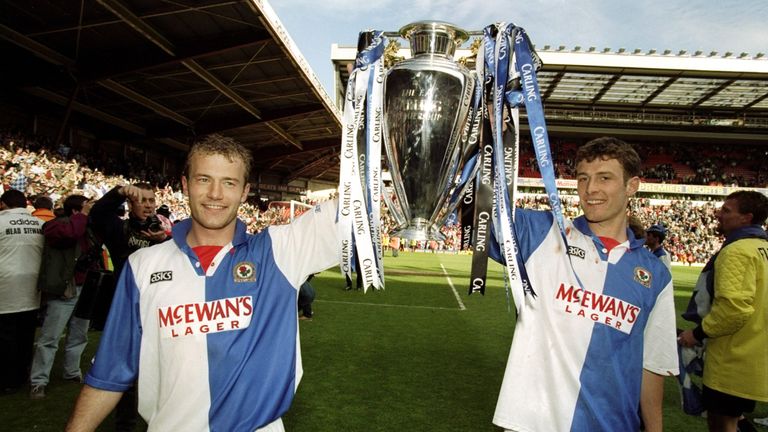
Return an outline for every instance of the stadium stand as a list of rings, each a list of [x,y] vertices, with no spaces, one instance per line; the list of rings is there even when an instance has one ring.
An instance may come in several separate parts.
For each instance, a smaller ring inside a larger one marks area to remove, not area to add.
[[[92,167],[90,160],[103,160],[97,155],[83,155],[70,147],[63,156],[61,148],[52,148],[50,138],[0,130],[0,180],[4,189],[23,184],[23,191],[30,197],[43,193],[56,201],[72,193],[81,193],[92,198],[98,198],[115,185],[144,181],[155,185],[159,203],[168,205],[171,212],[171,221],[186,218],[189,213],[178,179],[171,180],[153,173],[145,167],[131,164],[104,164]],[[685,264],[704,263],[720,247],[721,241],[714,229],[716,225],[714,214],[719,205],[718,196],[648,194],[632,201],[630,210],[646,226],[661,223],[671,232],[665,244],[674,262]],[[249,232],[258,232],[271,225],[290,223],[291,218],[290,207],[283,202],[266,203],[250,200],[241,207],[240,216],[248,225]],[[431,245],[427,242],[416,242],[410,247],[415,250],[442,250],[454,252],[458,251],[460,227],[453,224],[442,229],[448,240]],[[639,146],[641,154],[655,154],[645,165],[646,172],[666,163],[674,157],[674,147],[670,153],[659,153],[663,148]],[[518,204],[530,208],[548,208],[547,200],[530,187]],[[578,146],[574,143],[564,143],[559,154],[558,166],[571,172],[571,163],[567,158]],[[522,173],[530,174],[530,181],[540,177],[534,169],[529,157],[521,157],[520,168]],[[577,198],[566,195],[564,202],[566,215],[573,216],[579,212]],[[733,172],[746,172],[746,164],[754,160],[746,156],[741,164],[732,165]],[[386,233],[392,229],[393,223],[385,212],[382,223]],[[748,148],[744,151],[752,157],[758,157],[759,148]],[[699,164],[711,163],[710,155],[704,154]],[[300,205],[293,216],[297,216],[308,207]],[[643,181],[662,181],[655,176]],[[567,194],[574,192],[566,186],[563,191]],[[306,204],[314,203],[305,199]]]

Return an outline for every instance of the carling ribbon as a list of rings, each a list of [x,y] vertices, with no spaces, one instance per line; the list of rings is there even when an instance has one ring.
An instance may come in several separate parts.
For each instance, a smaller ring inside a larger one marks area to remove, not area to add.
[[[530,290],[530,285],[525,274],[520,271],[524,266],[518,261],[519,257],[517,241],[513,228],[514,214],[514,196],[510,197],[507,181],[505,161],[505,151],[517,153],[513,144],[511,150],[505,149],[504,140],[504,112],[509,74],[510,57],[512,48],[510,44],[510,32],[517,28],[512,24],[506,25],[502,23],[496,29],[496,35],[494,47],[493,66],[492,115],[494,155],[494,193],[496,204],[495,220],[497,229],[496,233],[501,252],[505,262],[505,274],[511,289],[512,295],[518,315],[520,314],[525,292]],[[484,31],[485,40],[489,46],[492,32]],[[512,166],[511,170],[516,170],[517,166]]]
[[[477,292],[485,294],[489,238],[493,221],[493,177],[492,173],[493,159],[493,153],[492,136],[487,107],[485,89],[487,82],[486,69],[488,62],[483,60],[487,55],[486,47],[481,44],[477,55],[476,70],[477,79],[473,109],[473,124],[478,124],[478,140],[480,144],[477,157],[478,170],[474,182],[475,190],[472,241],[473,252],[468,295]],[[485,31],[490,33],[491,29],[486,27]]]
[[[517,27],[514,33],[514,43],[515,63],[522,87],[522,98],[525,104],[533,144],[539,168],[549,201],[551,209],[563,237],[565,239],[565,227],[561,201],[557,190],[555,173],[550,144],[537,78],[536,71],[541,63],[536,54],[532,52],[529,38],[523,28]]]
[[[384,288],[384,275],[381,238],[381,229],[380,222],[382,189],[383,183],[381,176],[381,157],[383,134],[383,96],[384,66],[380,56],[372,65],[373,70],[369,77],[368,90],[369,97],[366,109],[366,162],[365,180],[370,230],[372,234],[376,272],[376,278],[374,288]],[[374,35],[374,39],[383,37],[379,34]]]
[[[562,205],[556,186],[553,162],[536,73],[542,62],[531,48],[530,41],[524,29],[511,24],[502,23],[497,26],[488,26],[484,33],[485,58],[486,67],[494,72],[486,72],[486,78],[493,80],[493,119],[492,126],[494,138],[494,195],[496,203],[494,225],[501,251],[506,263],[506,275],[511,287],[513,297],[518,313],[526,295],[537,296],[529,282],[524,264],[519,253],[513,227],[519,146],[519,106],[525,107],[537,161],[553,214],[566,246],[567,242]],[[505,136],[504,125],[504,109],[506,109],[511,120]],[[487,56],[492,49],[494,56]],[[519,81],[520,87],[514,85]],[[581,284],[576,274],[577,282]]]
[[[514,33],[514,49],[516,70],[520,78],[521,88],[522,93],[521,98],[525,105],[532,140],[539,168],[548,198],[552,214],[559,228],[566,250],[568,250],[568,244],[563,213],[562,202],[557,190],[554,166],[548,134],[536,72],[541,67],[541,61],[537,55],[531,48],[530,39],[523,28],[518,27]],[[578,285],[584,287],[571,262],[572,271]],[[572,256],[567,255],[570,262]]]
[[[480,135],[483,119],[483,111],[481,106],[483,99],[483,74],[476,74],[475,85],[473,91],[473,96],[468,115],[461,139],[462,148],[466,152],[475,153],[466,165],[461,179],[460,184],[468,183],[460,202],[461,250],[469,250],[472,244],[473,236],[476,226],[475,214],[476,194],[476,183],[474,179],[465,178],[465,174],[475,172],[474,167],[480,162],[479,151]],[[474,290],[470,289],[470,293]]]
[[[484,118],[480,134],[481,144],[477,159],[479,166],[474,182],[475,186],[475,196],[474,229],[472,241],[473,251],[469,290],[468,295],[477,292],[484,294],[486,285],[486,281],[489,241],[493,219],[493,146],[490,140],[492,136],[486,109],[483,105]]]
[[[380,288],[383,275],[379,275],[379,268],[377,262],[377,254],[374,250],[374,241],[371,235],[371,222],[368,201],[373,192],[366,187],[367,197],[362,188],[368,183],[362,178],[366,175],[359,167],[358,134],[364,122],[369,88],[374,88],[370,80],[377,63],[381,63],[384,47],[384,41],[381,32],[362,32],[360,39],[372,37],[370,43],[358,52],[354,67],[348,82],[343,117],[343,133],[340,160],[340,168],[338,228],[341,243],[340,254],[340,265],[342,273],[350,280],[356,252],[360,267],[356,270],[362,274],[364,292],[369,287]],[[375,116],[368,116],[372,121]],[[374,73],[374,81],[378,80]],[[380,156],[372,158],[380,160]]]

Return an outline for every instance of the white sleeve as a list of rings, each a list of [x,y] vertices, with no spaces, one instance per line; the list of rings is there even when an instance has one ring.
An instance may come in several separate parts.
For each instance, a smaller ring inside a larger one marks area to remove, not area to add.
[[[667,251],[661,258],[661,260],[669,271],[672,272],[671,265],[671,257],[669,253]]]
[[[650,314],[644,333],[643,368],[649,371],[663,376],[672,375],[677,375],[679,371],[677,351],[676,324],[672,281],[670,281],[658,296],[656,303]]]
[[[297,289],[310,274],[319,272],[338,264],[339,254],[337,250],[339,246],[338,231],[336,226],[337,200],[331,200],[320,204],[308,211],[288,225],[274,226],[267,228],[271,239],[275,262],[292,285]]]

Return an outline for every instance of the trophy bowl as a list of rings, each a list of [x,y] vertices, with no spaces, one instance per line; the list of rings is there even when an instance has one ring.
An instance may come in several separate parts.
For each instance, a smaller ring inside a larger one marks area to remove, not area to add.
[[[468,33],[452,24],[436,21],[421,21],[406,25],[399,31],[402,37],[409,39],[412,57],[396,64],[386,73],[384,84],[384,145],[395,196],[386,200],[397,226],[392,235],[415,240],[443,240],[440,228],[457,203],[457,190],[462,188],[459,178],[466,160],[460,141],[466,123],[475,80],[473,73],[453,60],[455,49],[468,39]]]

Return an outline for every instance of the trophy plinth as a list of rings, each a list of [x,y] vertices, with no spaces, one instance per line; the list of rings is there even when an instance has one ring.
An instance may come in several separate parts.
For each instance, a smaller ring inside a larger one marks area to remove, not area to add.
[[[439,229],[447,215],[446,209],[455,203],[450,202],[458,185],[457,180],[464,163],[458,142],[465,125],[474,86],[474,77],[465,67],[453,61],[456,47],[468,39],[466,32],[448,23],[423,21],[407,25],[400,30],[401,35],[409,39],[413,57],[396,64],[387,73],[384,83],[384,142],[396,199],[391,201],[397,208],[391,212],[398,226],[393,235],[415,240],[444,239]]]

